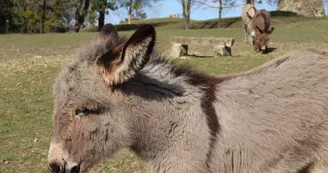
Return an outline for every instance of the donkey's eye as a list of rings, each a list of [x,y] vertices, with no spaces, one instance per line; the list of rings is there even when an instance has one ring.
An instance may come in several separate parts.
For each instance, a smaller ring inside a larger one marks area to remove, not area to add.
[[[79,107],[81,108],[76,108],[75,111],[75,115],[78,116],[84,116],[90,114],[99,114],[101,113],[101,109],[88,109],[84,107]]]
[[[81,116],[85,115],[85,114],[88,110],[85,108],[78,108],[76,109],[75,110],[75,115],[77,116]]]

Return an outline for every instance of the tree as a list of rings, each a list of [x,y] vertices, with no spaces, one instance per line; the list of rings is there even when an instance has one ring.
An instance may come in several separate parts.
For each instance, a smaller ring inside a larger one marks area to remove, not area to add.
[[[47,32],[52,31],[56,32],[60,31],[62,32],[67,30],[71,26],[71,22],[74,17],[73,8],[76,4],[77,0],[21,0],[4,0],[0,2],[0,25],[7,20],[9,20],[10,30],[12,32]],[[4,21],[1,20],[4,19]]]
[[[98,20],[98,32],[99,30],[100,32],[104,25],[106,12],[108,13],[109,12],[105,10],[107,9],[114,10],[118,9],[117,5],[115,0],[109,0],[111,1],[105,0],[91,0],[91,8],[93,11],[97,11],[99,13]]]
[[[12,0],[2,0],[4,1],[0,1],[0,33],[4,32],[5,34],[8,28],[7,23],[7,21],[8,19],[11,23],[12,13],[13,4]]]
[[[214,8],[218,9],[218,28],[221,28],[222,26],[222,14],[224,10],[227,10],[235,7],[236,0],[197,0],[196,3],[197,4],[200,6],[204,6],[204,8]]]
[[[131,18],[134,12],[142,9],[146,7],[151,8],[153,4],[158,2],[162,0],[119,0],[120,6],[121,7],[126,9],[128,13],[128,24],[132,23],[131,22]]]
[[[96,11],[90,9],[89,8],[88,13],[85,20],[83,25],[89,27],[95,27],[97,23],[97,28],[98,26],[98,22],[95,22],[99,20],[98,19],[99,16]]]
[[[182,3],[183,14],[184,20],[184,24],[185,30],[188,30],[190,21],[190,17],[191,7],[194,5],[195,1],[196,0],[180,0],[181,5]]]
[[[46,0],[42,0],[42,10],[40,18],[40,33],[44,33],[45,32],[44,29],[44,25],[46,18],[47,5],[47,1]]]
[[[145,11],[141,9],[142,10],[136,10],[135,15],[134,17],[138,19],[146,19],[147,17],[147,15]]]
[[[13,1],[13,7],[11,12],[11,16],[14,27],[15,30],[19,32],[27,32],[28,28],[27,23],[27,19],[25,17],[25,11],[27,11],[28,3],[24,1],[22,1],[16,0],[18,1]]]
[[[77,9],[76,7],[75,16],[75,23],[73,29],[75,32],[79,32],[80,29],[83,24],[89,8],[90,2],[90,0],[79,0],[79,5]]]
[[[71,28],[74,26],[75,15],[76,9],[79,4],[78,0],[61,0],[60,6],[58,10],[60,11],[60,22],[61,22],[63,26]],[[46,0],[48,1],[50,0]]]

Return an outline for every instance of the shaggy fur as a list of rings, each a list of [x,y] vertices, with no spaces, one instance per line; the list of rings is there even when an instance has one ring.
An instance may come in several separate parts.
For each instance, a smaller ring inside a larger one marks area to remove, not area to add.
[[[242,8],[242,12],[241,16],[243,21],[243,25],[245,38],[245,42],[251,45],[253,45],[253,41],[254,42],[252,35],[251,37],[251,32],[253,27],[252,22],[252,18],[254,17],[256,10],[256,9],[253,5],[249,4],[247,4]]]
[[[253,43],[254,49],[255,51],[259,50],[260,51],[266,51],[268,46],[267,45],[270,39],[269,38],[270,34],[273,32],[274,28],[275,27],[270,28],[271,21],[271,17],[269,12],[267,10],[263,9],[257,11],[252,19],[252,29],[251,34],[253,38],[254,36],[254,45]]]
[[[124,82],[108,85],[102,71],[118,58],[107,57],[105,61],[97,61],[105,55],[116,55],[115,48],[121,45],[127,46],[128,41],[110,38],[117,33],[111,29],[112,34],[103,34],[81,50],[72,62],[63,69],[54,86],[54,95],[53,134],[48,158],[50,169],[54,172],[84,172],[100,160],[111,156],[122,148],[130,148],[152,167],[153,172],[160,173],[322,173],[328,172],[328,55],[310,50],[304,50],[284,55],[247,72],[226,76],[210,76],[193,71],[190,67],[168,61],[153,52],[148,58],[121,51],[119,58],[126,53],[143,61],[144,65],[131,66],[128,61],[117,66],[125,71],[135,71],[124,78]],[[146,33],[136,32],[142,39],[136,42],[129,42],[130,48],[139,47],[149,40],[153,40],[155,33],[151,26],[147,26]],[[151,52],[152,46],[142,46],[142,52]]]

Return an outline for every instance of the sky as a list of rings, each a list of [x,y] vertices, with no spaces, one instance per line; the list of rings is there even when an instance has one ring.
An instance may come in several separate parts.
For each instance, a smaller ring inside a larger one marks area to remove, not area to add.
[[[161,18],[168,17],[170,13],[171,14],[182,14],[182,5],[178,3],[180,2],[177,0],[163,0],[160,2],[155,4],[153,8],[151,9],[144,9],[147,14],[147,18]],[[196,20],[203,20],[217,18],[218,16],[218,9],[212,8],[208,8],[204,9],[203,7],[198,7],[198,9],[197,6],[191,9],[191,19]],[[106,14],[105,23],[110,23],[117,24],[121,21],[127,18],[127,12],[122,9],[119,10],[115,11],[110,11],[108,16]],[[243,0],[237,0],[236,5],[240,5],[235,8],[224,12],[222,16],[223,18],[226,17],[231,17],[240,16],[241,14],[241,10],[244,4]],[[255,5],[257,9],[265,9],[269,11],[271,11],[276,10],[277,6],[275,5],[271,5],[264,2],[261,4],[257,4]]]

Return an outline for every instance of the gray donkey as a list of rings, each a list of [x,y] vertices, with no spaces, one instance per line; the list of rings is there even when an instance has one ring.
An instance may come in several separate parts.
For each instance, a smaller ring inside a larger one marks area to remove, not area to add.
[[[327,54],[306,50],[288,54],[275,59],[247,72],[225,76],[211,76],[197,72],[182,64],[167,60],[154,51],[156,31],[152,25],[146,25],[140,28],[128,39],[120,38],[113,25],[107,24],[97,38],[81,50],[72,62],[63,69],[54,85],[53,134],[48,154],[49,168],[52,172],[59,173],[71,172],[72,173],[85,172],[97,162],[112,155],[122,148],[130,148],[152,167],[153,172],[160,173],[328,173],[328,58]]]
[[[247,4],[242,8],[242,12],[241,16],[243,21],[243,25],[245,38],[245,42],[251,45],[253,45],[254,39],[251,35],[251,31],[253,30],[253,26],[252,19],[254,16],[256,12],[256,8],[252,5],[251,4]]]

